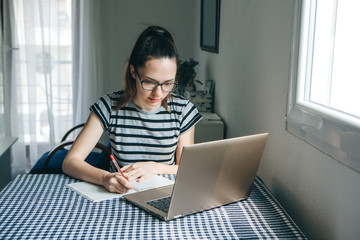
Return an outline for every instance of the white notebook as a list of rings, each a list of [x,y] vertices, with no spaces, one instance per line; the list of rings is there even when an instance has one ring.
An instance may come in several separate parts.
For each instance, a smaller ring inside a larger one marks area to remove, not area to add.
[[[65,186],[92,202],[97,202],[101,201],[115,198],[119,198],[126,194],[142,191],[153,188],[165,186],[170,185],[174,183],[174,181],[158,175],[154,175],[140,183],[135,181],[132,182],[133,189],[124,194],[114,193],[109,192],[102,186],[101,186],[86,182],[78,182],[67,184]]]

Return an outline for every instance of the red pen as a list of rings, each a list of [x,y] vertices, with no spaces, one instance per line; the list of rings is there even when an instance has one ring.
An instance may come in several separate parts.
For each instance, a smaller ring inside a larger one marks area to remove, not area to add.
[[[128,180],[128,179],[123,173],[115,159],[111,153],[110,156],[110,157],[118,171],[122,176],[123,177]]]

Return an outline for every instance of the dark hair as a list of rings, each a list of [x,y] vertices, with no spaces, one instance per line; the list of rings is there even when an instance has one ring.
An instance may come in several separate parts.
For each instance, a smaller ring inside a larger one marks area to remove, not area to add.
[[[164,58],[175,59],[177,64],[179,60],[178,57],[178,53],[175,44],[171,35],[165,28],[158,26],[152,25],[154,26],[150,26],[143,31],[138,38],[134,46],[130,55],[129,60],[126,67],[124,79],[124,95],[119,101],[117,105],[117,110],[121,108],[127,104],[134,97],[136,93],[136,80],[132,77],[130,69],[130,65],[137,69],[145,66],[146,62],[151,59],[158,58]],[[162,103],[167,110],[168,108],[167,101],[171,96],[171,92],[163,101]]]

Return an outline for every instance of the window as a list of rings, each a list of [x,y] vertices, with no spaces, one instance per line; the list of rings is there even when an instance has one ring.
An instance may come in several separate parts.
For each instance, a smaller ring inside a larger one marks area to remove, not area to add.
[[[67,0],[58,0],[54,1],[42,0],[36,2],[14,1],[15,16],[16,27],[15,31],[18,49],[16,53],[18,57],[14,67],[18,69],[18,95],[21,96],[19,102],[19,110],[23,116],[24,122],[24,142],[29,143],[33,141],[47,143],[53,137],[57,143],[63,135],[73,124],[72,113],[72,58],[71,25],[71,1]],[[30,124],[33,120],[36,124],[34,125]],[[36,132],[30,129],[36,129]]]
[[[2,9],[3,43],[4,71],[3,78],[0,82],[0,134],[18,137],[18,141],[12,148],[12,175],[26,172],[39,158],[42,154],[55,146],[60,140],[64,133],[73,126],[73,89],[72,72],[73,68],[72,43],[72,0],[13,0],[11,1],[3,1]]]
[[[296,1],[294,19],[293,49],[290,78],[290,85],[287,124],[287,130],[339,161],[360,172],[360,78],[358,71],[360,64],[360,30],[357,25],[360,21],[358,13],[360,9],[360,2],[356,0],[305,0]]]

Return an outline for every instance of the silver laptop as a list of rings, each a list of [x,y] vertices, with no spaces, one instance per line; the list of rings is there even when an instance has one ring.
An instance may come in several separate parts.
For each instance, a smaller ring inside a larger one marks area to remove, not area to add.
[[[125,195],[124,198],[137,206],[166,221],[213,208],[237,201],[245,199],[249,196],[267,140],[268,133],[254,135],[184,146],[175,182],[173,185],[148,190]]]

